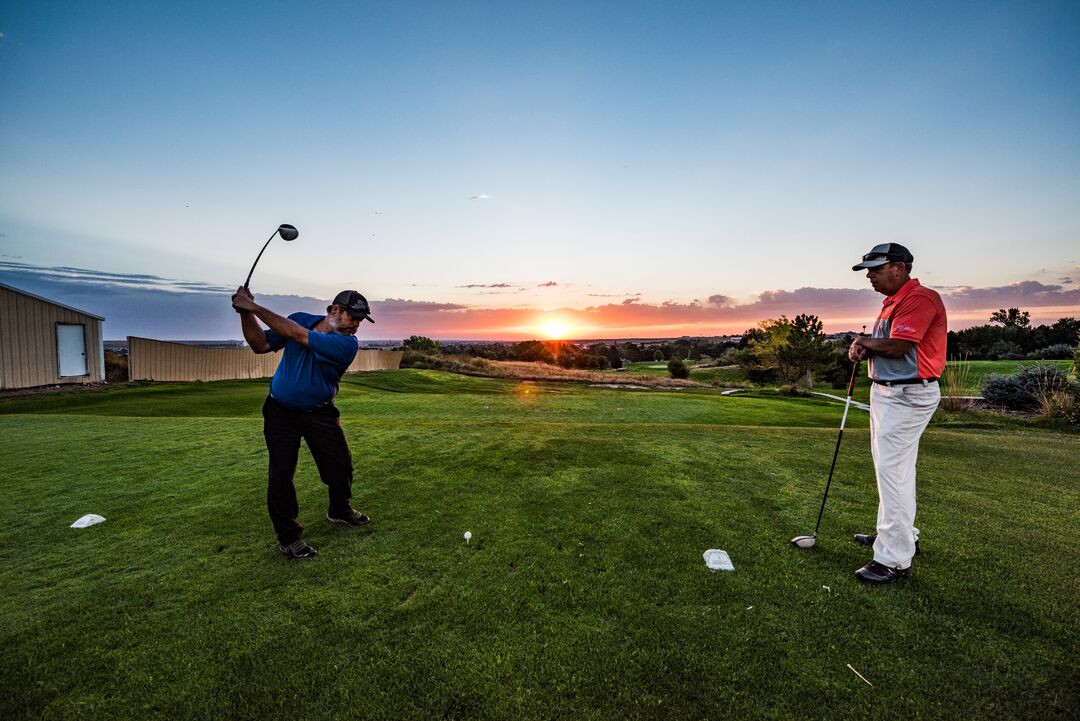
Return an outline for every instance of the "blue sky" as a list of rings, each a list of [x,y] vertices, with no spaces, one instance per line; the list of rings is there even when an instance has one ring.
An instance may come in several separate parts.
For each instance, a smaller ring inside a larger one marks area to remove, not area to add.
[[[850,291],[867,288],[850,263],[876,242],[899,241],[912,248],[921,281],[995,307],[1007,297],[1028,302],[1037,318],[1080,312],[1080,42],[1080,3],[233,3],[15,2],[0,9],[0,256],[0,282],[61,295],[107,317],[110,338],[142,326],[129,309],[153,295],[160,337],[236,337],[235,318],[214,292],[241,283],[262,242],[280,221],[298,225],[301,239],[269,248],[251,284],[256,293],[315,307],[342,288],[355,286],[387,314],[374,335],[530,336],[538,320],[555,312],[589,336],[723,332],[772,310],[765,292],[801,293],[811,311],[842,325],[873,313],[874,297],[852,307]],[[162,279],[163,283],[106,285],[79,271],[57,282],[59,267]],[[956,324],[984,310],[956,301]],[[619,312],[625,303],[640,306],[639,323]]]

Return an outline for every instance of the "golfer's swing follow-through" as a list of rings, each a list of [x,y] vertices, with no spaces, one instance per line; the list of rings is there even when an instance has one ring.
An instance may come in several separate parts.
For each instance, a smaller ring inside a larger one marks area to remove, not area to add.
[[[264,435],[269,457],[267,507],[279,544],[279,550],[290,559],[313,557],[318,552],[303,540],[294,479],[301,438],[306,442],[330,497],[326,519],[350,526],[363,526],[370,518],[351,507],[353,471],[351,454],[333,402],[341,378],[359,350],[355,335],[362,320],[373,322],[366,298],[355,290],[345,290],[337,295],[324,316],[297,312],[285,318],[259,305],[245,283],[232,297],[233,308],[240,313],[243,336],[256,354],[285,350],[270,384],[270,392],[263,405]],[[282,225],[278,232],[287,240],[295,239],[299,233],[291,226]],[[260,320],[269,328],[263,329]]]

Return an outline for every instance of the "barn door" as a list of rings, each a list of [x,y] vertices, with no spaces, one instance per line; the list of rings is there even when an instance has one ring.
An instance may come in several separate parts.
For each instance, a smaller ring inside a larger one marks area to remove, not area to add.
[[[86,353],[85,332],[85,326],[81,324],[57,324],[57,342],[59,362],[59,377],[88,375],[88,370]]]

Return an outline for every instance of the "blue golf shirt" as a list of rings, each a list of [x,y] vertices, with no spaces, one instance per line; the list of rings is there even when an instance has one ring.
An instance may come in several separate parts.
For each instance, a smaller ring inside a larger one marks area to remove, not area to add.
[[[308,347],[295,341],[285,339],[275,332],[268,329],[264,333],[271,350],[276,351],[284,348],[284,354],[270,383],[270,392],[274,399],[287,407],[304,411],[313,410],[333,400],[337,393],[340,379],[354,359],[358,349],[358,343],[355,337],[331,332],[324,333],[311,330],[325,317],[299,312],[289,315],[289,319],[308,329]]]

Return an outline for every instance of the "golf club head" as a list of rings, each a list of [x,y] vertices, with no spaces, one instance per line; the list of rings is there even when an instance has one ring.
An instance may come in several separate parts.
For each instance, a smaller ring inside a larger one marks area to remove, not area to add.
[[[798,536],[790,540],[790,543],[796,547],[805,549],[814,547],[816,544],[816,535],[806,535],[802,536]]]
[[[295,226],[288,224],[281,224],[278,229],[278,232],[284,241],[291,241],[296,239],[299,233]]]

